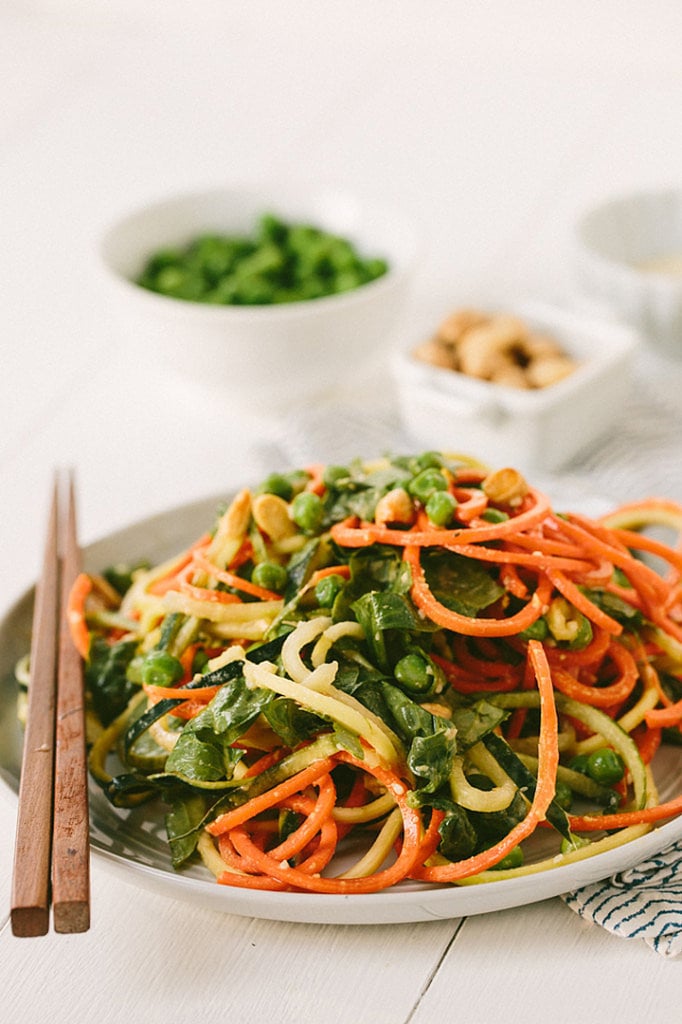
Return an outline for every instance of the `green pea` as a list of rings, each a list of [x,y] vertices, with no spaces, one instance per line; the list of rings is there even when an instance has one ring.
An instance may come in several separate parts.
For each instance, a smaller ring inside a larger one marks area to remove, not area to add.
[[[310,534],[317,532],[321,526],[324,518],[324,506],[319,496],[311,492],[303,491],[295,496],[292,502],[291,509],[292,519],[303,532]]]
[[[433,468],[440,469],[443,464],[442,458],[439,452],[435,451],[426,451],[413,459],[412,464],[416,473],[426,469]]]
[[[258,274],[253,275],[238,281],[236,296],[236,303],[244,305],[266,305],[272,303],[272,286],[264,277]]]
[[[571,839],[562,838],[560,850],[562,854],[570,853],[576,850],[589,845],[591,840],[571,833]]]
[[[238,283],[233,275],[229,275],[222,278],[212,289],[207,292],[205,297],[207,302],[218,305],[229,305],[233,304],[237,301],[238,289]]]
[[[335,602],[336,598],[344,586],[345,582],[344,578],[338,574],[331,574],[320,579],[315,588],[315,597],[319,606],[325,608],[331,608]]]
[[[284,474],[272,473],[265,479],[259,487],[257,493],[264,493],[273,494],[288,502],[292,499],[294,491],[292,484]]]
[[[165,651],[156,650],[149,652],[145,657],[141,669],[142,682],[147,685],[163,686],[168,687],[182,679],[184,672],[183,666],[177,658]]]
[[[422,471],[411,480],[407,486],[409,493],[420,501],[425,504],[430,496],[436,491],[443,491],[447,490],[447,481],[441,472],[435,468],[429,468]]]
[[[335,278],[334,283],[334,290],[337,294],[356,289],[363,283],[363,280],[356,270],[345,270],[338,273]]]
[[[196,650],[192,660],[192,674],[203,673],[208,665],[209,657],[205,650],[201,647]]]
[[[538,640],[544,640],[547,636],[549,631],[545,618],[541,617],[537,620],[519,634],[520,639],[527,640],[533,639]]]
[[[494,866],[494,870],[505,870],[517,868],[522,866],[524,862],[524,855],[520,846],[516,846],[500,861]]]
[[[492,523],[500,523],[508,520],[509,516],[508,514],[495,508],[490,507],[484,510],[480,517],[486,521]]]
[[[175,265],[169,265],[161,268],[155,276],[154,283],[157,290],[164,293],[174,295],[181,289],[185,281],[186,275],[183,269]]]
[[[278,563],[266,561],[258,564],[253,568],[251,579],[253,583],[266,589],[279,593],[283,591],[287,584],[288,576],[286,569]]]
[[[182,253],[177,249],[169,248],[157,251],[149,261],[146,270],[148,274],[153,275],[157,274],[160,270],[166,267],[176,265],[182,261]]]
[[[347,242],[339,238],[333,240],[329,247],[328,253],[328,257],[331,268],[335,271],[343,271],[355,266],[357,259],[356,254],[352,246]]]
[[[434,525],[445,527],[452,521],[455,510],[457,506],[457,501],[449,491],[434,491],[429,497],[425,506],[425,510],[429,519]]]
[[[588,768],[588,755],[584,754],[578,754],[569,762],[568,767],[574,771],[584,775],[589,775]]]
[[[285,475],[285,478],[291,486],[293,495],[297,494],[305,488],[311,478],[311,474],[304,470],[298,469],[290,472]]]
[[[279,270],[283,264],[283,255],[280,249],[272,243],[265,243],[254,251],[251,255],[241,261],[236,270],[237,275],[241,278],[247,278],[253,275],[255,276],[268,275]]]
[[[351,241],[319,228],[304,224],[289,224],[271,213],[264,213],[250,234],[245,236],[202,234],[182,248],[163,248],[152,254],[137,281],[143,287],[176,298],[222,305],[264,305],[280,302],[302,301],[354,289],[385,274],[389,267],[382,257],[363,257]]]
[[[279,218],[271,213],[266,213],[260,218],[259,229],[260,239],[274,242],[278,245],[283,245],[287,239],[288,229],[285,223]]]
[[[593,633],[592,626],[589,619],[585,616],[581,614],[578,620],[578,628],[577,633],[574,639],[568,643],[568,649],[575,650],[580,650],[586,647],[593,639]]]
[[[401,658],[394,667],[394,675],[396,679],[404,688],[413,693],[427,693],[434,684],[434,675],[431,663],[421,655],[416,653],[410,653]]]
[[[587,774],[596,782],[606,785],[612,785],[618,782],[623,778],[625,771],[625,765],[619,754],[611,748],[603,747],[589,754],[587,760]]]
[[[323,482],[327,487],[332,488],[338,484],[342,480],[350,478],[350,472],[347,467],[336,465],[327,465],[323,472]]]
[[[192,264],[203,273],[212,283],[216,284],[231,270],[235,255],[234,247],[225,239],[211,234],[197,239],[190,249],[187,260],[188,264]]]
[[[388,269],[388,265],[386,261],[382,259],[371,259],[364,262],[364,269],[366,274],[370,280],[374,280],[386,274]]]

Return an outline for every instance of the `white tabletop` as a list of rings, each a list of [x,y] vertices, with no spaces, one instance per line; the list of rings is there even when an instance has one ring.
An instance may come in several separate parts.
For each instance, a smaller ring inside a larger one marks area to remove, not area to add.
[[[36,576],[52,466],[70,464],[78,471],[83,542],[165,507],[219,491],[267,469],[288,440],[268,437],[212,404],[199,421],[188,398],[142,376],[120,352],[93,255],[98,235],[111,219],[139,201],[200,184],[299,177],[344,185],[361,196],[400,205],[422,228],[423,253],[413,308],[436,311],[482,296],[499,302],[510,296],[571,300],[571,227],[580,209],[609,193],[682,181],[680,32],[682,13],[678,0],[654,0],[638,9],[619,0],[563,3],[376,0],[196,2],[141,0],[105,5],[78,0],[13,0],[0,8],[1,121],[0,176],[0,489],[2,505],[2,613]],[[463,920],[379,927],[287,924],[224,915],[134,887],[93,859],[93,925],[87,935],[24,940],[13,937],[7,924],[15,799],[0,786],[0,983],[6,1024],[34,1021],[219,1021],[421,1024],[432,1020],[517,1023],[663,1020],[679,1012],[680,963],[661,959],[640,941],[622,941],[581,920],[558,899]],[[652,486],[666,492],[666,467],[649,464]]]

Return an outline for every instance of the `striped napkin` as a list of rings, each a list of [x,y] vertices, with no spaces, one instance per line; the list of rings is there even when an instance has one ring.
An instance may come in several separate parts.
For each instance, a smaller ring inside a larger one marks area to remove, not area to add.
[[[682,839],[659,854],[626,871],[619,873],[604,881],[594,883],[562,897],[567,905],[585,919],[603,927],[614,935],[627,939],[640,938],[659,954],[670,958],[682,955]]]
[[[644,352],[637,367],[633,397],[608,436],[573,461],[563,472],[534,482],[552,496],[556,508],[577,508],[596,516],[623,502],[649,496],[664,496],[682,502],[682,363],[671,363]],[[584,918],[623,938],[641,938],[664,957],[682,955],[682,840],[638,866],[564,896],[565,903]],[[281,426],[280,457],[292,466],[320,461],[342,463],[354,457],[417,450],[402,431],[391,396],[384,387],[382,404],[361,395],[354,404],[345,401],[300,411]]]

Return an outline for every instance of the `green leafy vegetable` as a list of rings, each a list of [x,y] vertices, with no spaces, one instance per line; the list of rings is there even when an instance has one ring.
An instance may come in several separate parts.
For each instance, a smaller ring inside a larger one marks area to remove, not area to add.
[[[426,551],[422,558],[422,564],[427,582],[434,596],[446,607],[460,614],[473,617],[499,600],[506,592],[503,586],[497,582],[481,562],[453,553],[441,551]]]
[[[106,726],[124,710],[136,688],[127,676],[127,669],[136,653],[137,641],[121,641],[112,645],[99,637],[95,637],[91,642],[89,656],[85,669],[85,681],[90,694],[95,712],[102,723]]]

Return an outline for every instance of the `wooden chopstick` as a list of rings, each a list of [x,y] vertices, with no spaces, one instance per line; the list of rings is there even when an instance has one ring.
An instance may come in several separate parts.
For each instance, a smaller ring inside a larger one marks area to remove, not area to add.
[[[53,800],[52,782],[54,758],[58,608],[58,482],[55,478],[41,575],[36,587],[30,660],[31,676],[23,751],[15,848],[11,916],[12,929],[15,935],[29,936],[46,934],[49,926],[51,845],[51,827]]]
[[[90,925],[89,828],[84,713],[83,663],[70,638],[67,617],[67,597],[80,568],[74,485],[71,475],[64,481],[55,475],[42,571],[36,592],[31,650],[29,698],[22,762],[13,879],[11,915],[12,931],[16,936],[36,936],[48,933],[51,902],[55,932],[84,932]]]

